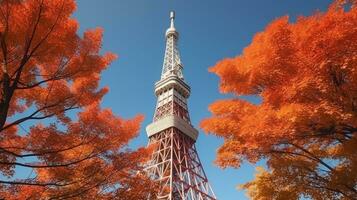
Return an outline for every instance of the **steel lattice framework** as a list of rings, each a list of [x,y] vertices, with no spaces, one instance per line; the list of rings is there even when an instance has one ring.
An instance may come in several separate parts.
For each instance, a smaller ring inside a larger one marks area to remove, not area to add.
[[[190,94],[190,87],[185,83],[182,72],[183,68],[180,57],[177,45],[178,39],[178,33],[174,26],[174,12],[170,13],[171,26],[166,32],[166,47],[164,61],[161,78],[155,85],[155,93],[158,99],[153,121],[146,129],[149,139],[149,145],[155,146],[155,151],[153,152],[151,161],[147,165],[146,170],[151,177],[160,183],[160,191],[156,199],[164,200],[215,200],[216,198],[209,183],[201,163],[195,146],[195,142],[198,136],[198,132],[191,124],[187,104],[187,100]]]

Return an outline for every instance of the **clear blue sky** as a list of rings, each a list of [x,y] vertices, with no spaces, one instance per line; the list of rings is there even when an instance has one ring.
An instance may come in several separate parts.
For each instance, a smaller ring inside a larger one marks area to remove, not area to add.
[[[270,21],[280,16],[289,15],[293,21],[298,15],[309,15],[318,10],[324,11],[332,0],[204,0],[86,0],[78,0],[78,9],[74,16],[79,20],[81,33],[85,29],[99,26],[105,28],[104,36],[103,51],[110,51],[119,55],[119,59],[112,64],[103,74],[101,84],[110,87],[110,92],[105,96],[102,106],[111,108],[113,112],[125,118],[130,118],[141,112],[146,117],[139,137],[131,143],[131,147],[145,146],[147,142],[145,127],[151,122],[156,103],[156,99],[153,92],[154,84],[160,77],[163,59],[165,42],[164,33],[169,24],[168,16],[170,10],[176,10],[176,27],[180,33],[179,47],[184,68],[184,75],[186,80],[192,88],[192,93],[188,103],[192,122],[197,128],[200,120],[210,115],[207,109],[208,105],[217,99],[230,97],[218,92],[218,78],[214,74],[208,73],[207,69],[221,59],[238,55],[250,42],[255,33],[263,30]],[[215,152],[222,140],[213,136],[204,134],[200,129],[200,135],[196,145],[208,177],[219,200],[242,200],[247,199],[243,191],[236,190],[236,186],[253,178],[255,170],[254,166],[245,163],[240,169],[220,169],[214,166]],[[248,98],[248,100],[255,101],[256,99]]]

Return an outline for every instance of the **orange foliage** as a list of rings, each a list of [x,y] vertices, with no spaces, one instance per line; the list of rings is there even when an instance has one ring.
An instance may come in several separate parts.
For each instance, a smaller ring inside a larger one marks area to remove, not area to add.
[[[309,17],[299,17],[295,23],[290,23],[288,17],[282,17],[272,22],[263,32],[256,34],[251,44],[238,57],[222,60],[209,70],[220,76],[220,91],[224,93],[234,93],[238,98],[218,101],[209,106],[213,116],[202,121],[201,126],[206,132],[211,132],[225,139],[224,143],[218,150],[217,163],[222,167],[239,167],[243,159],[254,163],[261,159],[267,159],[269,171],[259,174],[256,180],[243,186],[250,191],[250,196],[254,199],[296,199],[302,195],[318,199],[354,199],[357,195],[357,155],[355,149],[357,145],[357,16],[356,1],[349,1],[349,5],[341,1],[335,1],[325,13],[317,13]],[[240,95],[259,95],[263,102],[257,106],[239,98]]]
[[[111,53],[100,54],[103,30],[99,28],[85,31],[82,37],[77,35],[78,23],[71,16],[76,8],[75,2],[70,0],[4,0],[0,2],[0,40],[1,44],[0,57],[1,64],[0,77],[0,199],[123,199],[144,199],[149,195],[153,196],[152,184],[148,178],[141,174],[142,164],[148,156],[148,149],[140,149],[133,151],[127,149],[128,142],[138,134],[142,116],[138,116],[128,121],[116,116],[108,109],[101,109],[99,103],[109,88],[99,88],[100,75],[117,56]],[[22,167],[30,169],[33,175],[20,177],[16,174],[15,167]],[[78,120],[69,117],[68,110],[78,114]],[[20,125],[26,122],[32,126],[28,130]]]

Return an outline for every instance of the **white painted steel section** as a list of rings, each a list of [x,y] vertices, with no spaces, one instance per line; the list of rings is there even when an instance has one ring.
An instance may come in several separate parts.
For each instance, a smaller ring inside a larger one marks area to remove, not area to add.
[[[184,120],[179,117],[175,116],[168,116],[166,117],[161,119],[157,121],[150,124],[146,127],[146,131],[148,136],[149,137],[153,135],[171,127],[174,127],[178,129],[183,133],[191,138],[192,138],[195,142],[198,136],[198,130]]]
[[[190,87],[183,81],[178,77],[174,75],[170,75],[172,76],[167,77],[164,79],[157,82],[156,81],[155,88],[155,92],[156,96],[158,96],[162,93],[169,89],[174,88],[178,91],[186,98],[188,98],[190,94]]]
[[[170,12],[170,27],[167,29],[166,34],[166,45],[165,54],[161,79],[165,79],[167,77],[171,75],[174,75],[181,79],[184,79],[182,71],[183,71],[183,66],[180,59],[180,56],[177,43],[178,43],[178,38],[179,34],[176,30],[174,23],[175,16],[174,12]]]

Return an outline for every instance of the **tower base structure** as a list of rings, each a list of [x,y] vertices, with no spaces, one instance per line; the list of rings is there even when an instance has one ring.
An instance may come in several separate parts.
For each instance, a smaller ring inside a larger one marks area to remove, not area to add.
[[[154,146],[155,150],[152,155],[152,158],[148,168],[146,169],[152,179],[159,181],[161,189],[157,199],[164,200],[214,200],[216,199],[205,173],[196,150],[195,141],[175,127],[171,127],[154,135],[149,138],[149,144]]]

